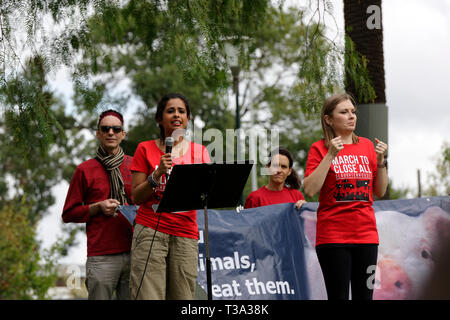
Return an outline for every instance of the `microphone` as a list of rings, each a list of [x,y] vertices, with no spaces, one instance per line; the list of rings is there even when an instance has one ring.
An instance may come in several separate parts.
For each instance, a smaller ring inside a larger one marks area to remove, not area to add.
[[[168,137],[166,138],[165,139],[165,145],[166,147],[165,152],[167,153],[171,153],[173,144],[174,144],[174,138],[172,137]]]
[[[170,153],[172,152],[172,148],[174,143],[174,138],[170,136],[165,138],[165,147],[166,145],[165,153]],[[170,174],[166,173],[166,181],[168,181],[169,175]]]

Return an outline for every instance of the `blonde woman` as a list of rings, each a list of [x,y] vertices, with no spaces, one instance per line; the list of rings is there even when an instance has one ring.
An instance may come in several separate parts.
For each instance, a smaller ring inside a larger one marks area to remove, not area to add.
[[[382,141],[375,139],[376,146],[368,139],[356,136],[354,132],[357,122],[356,107],[353,98],[347,93],[330,96],[323,105],[321,117],[324,139],[313,143],[309,151],[305,173],[304,190],[309,197],[319,192],[319,207],[317,213],[316,242],[316,250],[326,285],[328,299],[348,299],[350,282],[351,286],[352,299],[372,300],[373,286],[368,280],[375,270],[379,242],[374,211],[372,207],[374,193],[380,197],[384,195],[387,187],[388,179],[384,155],[388,146]]]

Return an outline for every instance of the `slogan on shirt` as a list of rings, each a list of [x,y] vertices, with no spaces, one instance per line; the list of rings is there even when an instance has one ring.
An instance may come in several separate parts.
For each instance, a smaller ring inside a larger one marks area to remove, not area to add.
[[[338,155],[332,162],[332,168],[336,176],[336,187],[337,191],[334,195],[335,201],[369,201],[369,196],[370,182],[372,178],[372,173],[370,166],[369,157],[362,155]],[[350,179],[354,179],[357,181],[350,181]]]
[[[346,179],[372,179],[372,173],[370,168],[369,161],[368,157],[363,155],[342,155],[336,157],[332,162],[333,171],[335,172],[337,180]]]

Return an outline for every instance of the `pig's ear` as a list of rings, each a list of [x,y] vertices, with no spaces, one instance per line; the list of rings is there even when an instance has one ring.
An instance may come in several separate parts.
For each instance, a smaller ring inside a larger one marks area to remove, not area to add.
[[[423,221],[426,232],[435,236],[435,238],[440,239],[440,242],[450,242],[450,214],[439,207],[430,207],[424,212],[423,217]]]

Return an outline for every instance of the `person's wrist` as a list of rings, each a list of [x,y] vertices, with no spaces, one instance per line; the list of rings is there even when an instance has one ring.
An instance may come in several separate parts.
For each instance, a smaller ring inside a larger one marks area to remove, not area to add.
[[[334,155],[329,151],[328,151],[326,155],[327,157],[328,155],[328,157],[332,162],[334,160],[337,155],[338,154]]]
[[[388,160],[384,159],[380,162],[381,161],[377,161],[377,167],[380,168],[386,168],[387,166],[387,161]]]
[[[159,183],[157,182],[158,180],[154,177],[155,173],[155,171],[153,171],[152,174],[150,174],[147,178],[147,183],[153,188],[154,188],[158,187]]]
[[[90,216],[93,216],[99,214],[101,211],[100,203],[98,202],[96,203],[92,203],[94,204],[89,205],[89,210]]]
[[[153,177],[156,183],[157,182],[159,184],[161,178],[164,174],[164,172],[161,172],[159,169],[158,167],[158,169],[154,171],[154,173]]]

